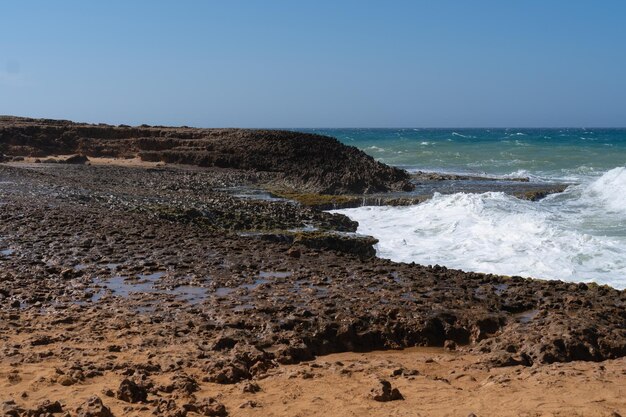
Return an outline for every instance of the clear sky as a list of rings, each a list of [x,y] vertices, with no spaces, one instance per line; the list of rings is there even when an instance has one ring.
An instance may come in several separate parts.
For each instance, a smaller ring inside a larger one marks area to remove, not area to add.
[[[163,1],[54,1],[0,1],[0,114],[69,119],[88,122],[168,124],[214,127],[475,127],[626,126],[626,0],[603,0],[383,1],[351,0]]]

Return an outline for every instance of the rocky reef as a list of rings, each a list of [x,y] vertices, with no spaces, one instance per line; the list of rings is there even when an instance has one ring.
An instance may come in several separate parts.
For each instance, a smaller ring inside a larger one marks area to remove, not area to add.
[[[86,319],[122,330],[119,335],[138,331],[158,347],[166,341],[149,335],[153,329],[168,329],[165,334],[180,332],[181,341],[195,341],[206,357],[201,361],[210,381],[235,382],[261,373],[273,363],[292,363],[335,352],[452,344],[483,354],[486,361],[499,366],[581,360],[597,361],[626,355],[626,293],[608,287],[468,273],[437,266],[398,264],[374,257],[375,239],[352,235],[358,225],[345,216],[317,211],[285,200],[233,196],[231,190],[249,183],[249,173],[234,170],[164,167],[151,169],[110,166],[58,164],[0,165],[0,245],[3,268],[0,272],[0,313],[9,329],[31,323],[28,332],[47,338],[45,330],[74,316],[68,325],[77,332],[32,343],[52,345],[69,337],[84,343],[94,335],[76,324]],[[118,309],[128,310],[122,329],[117,326],[121,316],[106,313]],[[157,322],[138,329],[144,313]]]

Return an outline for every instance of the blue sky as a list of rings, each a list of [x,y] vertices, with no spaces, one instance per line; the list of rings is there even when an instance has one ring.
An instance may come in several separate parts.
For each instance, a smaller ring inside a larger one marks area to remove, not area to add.
[[[143,123],[203,126],[270,127],[475,127],[626,126],[626,1],[541,0],[453,1],[324,1],[265,0],[251,1],[4,1],[0,11],[0,114],[72,119],[79,121],[137,124]]]

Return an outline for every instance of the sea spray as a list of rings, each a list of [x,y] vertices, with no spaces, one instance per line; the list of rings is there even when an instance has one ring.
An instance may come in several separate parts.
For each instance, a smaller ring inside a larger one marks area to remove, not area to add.
[[[626,213],[626,167],[620,167],[610,170],[588,187],[587,192],[604,203],[608,211]]]
[[[428,202],[408,207],[364,207],[338,211],[358,221],[360,233],[372,235],[378,239],[377,252],[379,256],[397,261],[436,264],[472,271],[571,281],[592,281],[620,288],[626,288],[626,212],[626,168],[620,167],[609,171],[597,179],[569,188],[566,192],[551,196],[539,202],[524,201],[502,193],[465,194],[461,193],[446,195],[437,194]]]

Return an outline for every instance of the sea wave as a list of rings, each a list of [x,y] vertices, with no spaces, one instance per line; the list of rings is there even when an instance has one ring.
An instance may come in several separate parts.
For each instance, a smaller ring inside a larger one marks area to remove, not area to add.
[[[451,135],[454,136],[465,138],[475,138],[475,136],[469,135],[464,135],[457,132],[452,132]]]
[[[609,171],[592,182],[573,187],[565,193],[554,195],[540,202],[529,202],[501,193],[435,195],[431,200],[418,205],[406,207],[365,207],[339,211],[359,222],[359,232],[379,238],[377,249],[379,256],[402,262],[414,261],[423,264],[439,264],[471,271],[573,281],[593,281],[626,289],[626,216],[626,168],[620,167]]]
[[[626,167],[619,167],[611,170],[606,173],[589,185],[586,190],[587,194],[592,198],[596,198],[603,202],[605,206],[609,211],[616,212],[622,212],[626,213]]]

